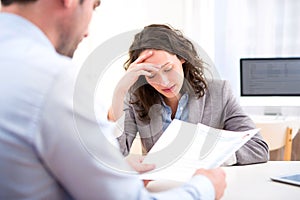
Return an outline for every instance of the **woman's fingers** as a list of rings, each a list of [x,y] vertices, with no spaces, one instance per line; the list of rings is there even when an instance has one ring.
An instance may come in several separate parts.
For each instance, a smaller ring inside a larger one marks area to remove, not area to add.
[[[132,71],[133,70],[137,71],[142,70],[150,72],[156,72],[160,70],[160,65],[156,65],[151,63],[139,63],[141,64],[136,64],[132,67]]]
[[[151,51],[146,51],[139,56],[133,63],[136,64],[144,62],[144,61],[153,55],[153,51],[149,50]]]
[[[133,62],[132,62],[127,70],[126,74],[123,79],[123,83],[126,83],[127,86],[131,86],[137,80],[139,76],[144,76],[151,77],[155,74],[161,69],[161,65],[146,62],[148,58],[152,56],[153,55],[153,51],[149,50],[145,50],[147,51],[142,52],[140,56]]]
[[[136,77],[136,81],[138,77],[142,75],[150,77],[151,76],[152,76],[160,70],[160,65],[156,65],[151,63],[142,63],[138,64],[131,64],[131,65],[127,71],[128,76],[130,74]]]
[[[136,74],[140,75],[151,76],[151,74],[157,72],[161,67],[160,65],[156,65],[152,63],[149,63],[145,62],[147,59],[153,55],[153,51],[149,50],[145,50],[147,51],[142,52],[140,56],[132,63],[131,64],[128,69],[130,71],[139,72]]]

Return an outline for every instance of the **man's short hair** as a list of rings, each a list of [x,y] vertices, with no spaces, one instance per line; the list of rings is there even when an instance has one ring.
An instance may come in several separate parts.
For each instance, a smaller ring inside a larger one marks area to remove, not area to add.
[[[1,4],[4,6],[7,6],[12,4],[13,3],[25,3],[23,4],[27,3],[37,1],[39,0],[1,0]],[[84,0],[80,0],[80,4],[82,4]]]
[[[23,3],[23,4],[36,1],[38,0],[1,0],[1,4],[4,6],[6,6],[10,5],[14,3]]]

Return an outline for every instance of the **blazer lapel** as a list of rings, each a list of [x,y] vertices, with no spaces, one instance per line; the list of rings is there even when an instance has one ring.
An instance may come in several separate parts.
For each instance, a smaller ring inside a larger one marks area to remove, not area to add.
[[[197,99],[194,97],[189,96],[191,98],[188,105],[189,111],[189,122],[196,124],[202,121],[203,116],[203,112],[202,112],[204,108],[203,98]]]
[[[161,105],[155,104],[157,105],[152,106],[152,107],[149,113],[150,121],[150,130],[149,130],[151,135],[153,139],[154,144],[162,134],[163,132],[162,114],[162,110]]]

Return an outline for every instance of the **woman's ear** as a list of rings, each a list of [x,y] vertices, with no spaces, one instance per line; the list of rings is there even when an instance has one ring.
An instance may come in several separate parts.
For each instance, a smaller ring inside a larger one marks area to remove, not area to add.
[[[186,61],[184,59],[180,59],[181,64],[184,64]]]

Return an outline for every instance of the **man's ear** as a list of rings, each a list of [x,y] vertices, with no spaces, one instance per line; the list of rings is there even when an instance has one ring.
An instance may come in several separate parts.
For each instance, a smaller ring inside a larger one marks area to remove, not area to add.
[[[71,7],[74,1],[75,0],[61,0],[62,3],[64,7],[68,8]]]

